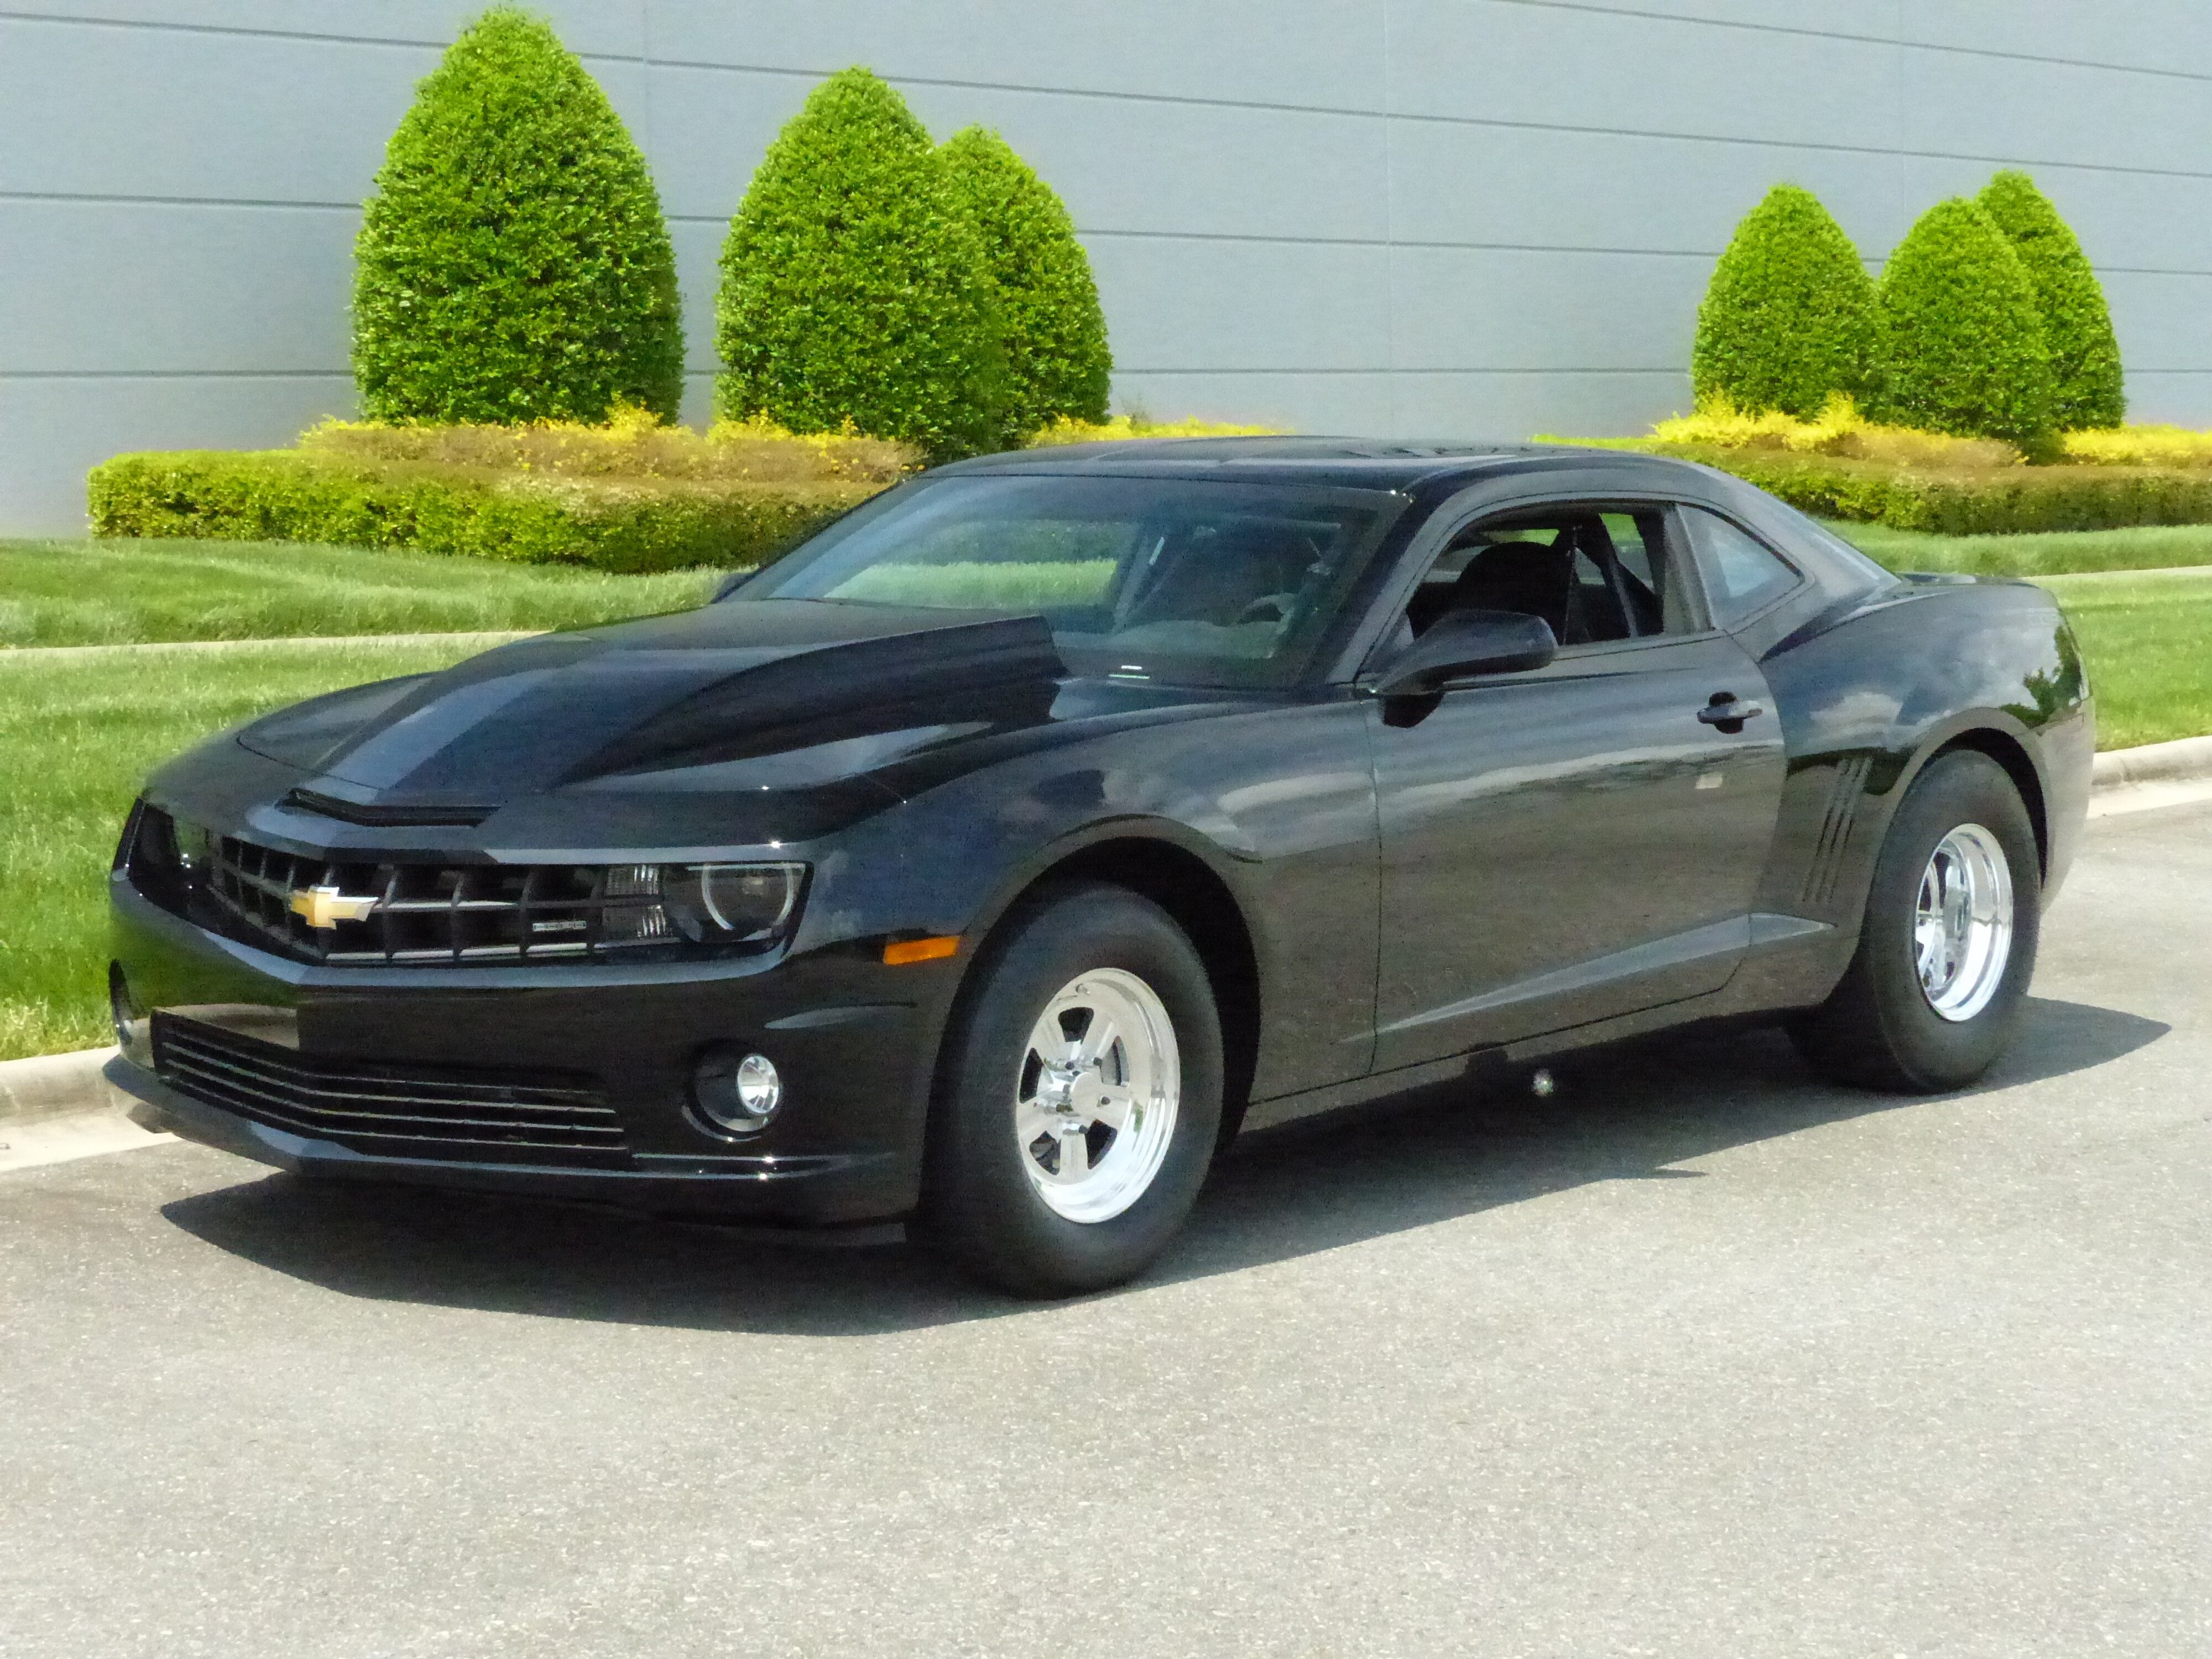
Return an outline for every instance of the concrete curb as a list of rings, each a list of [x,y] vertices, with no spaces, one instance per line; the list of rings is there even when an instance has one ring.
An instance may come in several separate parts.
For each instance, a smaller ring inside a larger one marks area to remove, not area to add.
[[[2094,775],[2095,789],[2156,783],[2191,782],[2212,779],[2212,735],[2101,752],[2094,757]]]
[[[112,1047],[0,1062],[0,1123],[21,1123],[92,1111],[121,1111],[131,1098],[106,1080],[102,1068],[118,1051]]]
[[[2099,753],[2094,759],[2092,817],[2212,799],[2212,736]],[[106,1081],[101,1069],[118,1050],[109,1048],[0,1062],[0,1124],[53,1118],[80,1113],[123,1111],[131,1098]],[[58,647],[62,649],[102,649],[109,647]]]
[[[2212,799],[2212,737],[2199,737],[2099,753],[2094,758],[2090,817],[2100,817]]]

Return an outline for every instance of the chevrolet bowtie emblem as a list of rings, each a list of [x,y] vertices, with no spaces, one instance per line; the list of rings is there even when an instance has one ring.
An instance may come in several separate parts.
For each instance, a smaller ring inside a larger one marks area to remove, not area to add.
[[[337,922],[365,921],[375,911],[380,900],[374,896],[347,896],[336,885],[323,885],[293,890],[290,896],[290,910],[304,918],[311,928],[320,930],[334,927]]]

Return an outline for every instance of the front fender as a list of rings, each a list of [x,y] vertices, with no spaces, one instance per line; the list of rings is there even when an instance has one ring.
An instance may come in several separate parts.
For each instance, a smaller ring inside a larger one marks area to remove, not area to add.
[[[896,889],[872,884],[882,931],[962,935],[962,968],[1023,895],[1060,867],[1107,843],[1154,844],[1199,861],[1231,896],[1249,939],[1260,1007],[1255,1092],[1314,1085],[1363,1073],[1371,1055],[1377,894],[1374,792],[1363,707],[1349,693],[1122,731],[1024,754],[939,782],[864,828],[847,867],[896,860]]]

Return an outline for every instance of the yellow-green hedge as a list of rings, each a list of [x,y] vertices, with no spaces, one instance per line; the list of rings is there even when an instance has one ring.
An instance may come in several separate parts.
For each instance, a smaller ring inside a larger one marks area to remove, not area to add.
[[[1743,479],[1813,514],[1951,534],[2099,530],[2149,525],[2212,523],[2212,471],[2106,465],[2012,465],[1950,470],[1923,469],[1817,453],[1639,441],[1623,446],[1700,462]]]
[[[88,512],[97,536],[296,541],[458,553],[524,562],[574,562],[611,572],[640,573],[696,566],[743,567],[758,564],[884,486],[874,479],[768,483],[658,477],[591,477],[276,451],[153,453],[120,455],[93,469],[88,478]]]

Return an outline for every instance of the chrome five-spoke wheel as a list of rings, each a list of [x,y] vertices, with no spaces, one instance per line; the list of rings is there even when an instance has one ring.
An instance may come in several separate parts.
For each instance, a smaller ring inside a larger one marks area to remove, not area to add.
[[[1945,1020],[1965,1023],[1988,1006],[2002,981],[2010,957],[2014,930],[2014,895],[2010,869],[2002,845],[1994,833],[1977,823],[1959,824],[1942,837],[1930,856],[1919,883],[1912,935],[1912,950],[1920,988],[1932,1010]]]
[[[1180,1098],[1180,1065],[1175,1029],[1161,998],[1139,976],[1121,969],[1099,969],[1076,976],[1050,1000],[1031,1030],[1017,1083],[1013,1125],[1024,1172],[1045,1205],[1070,1221],[1097,1224],[1121,1214],[1143,1196],[1161,1168],[1174,1133]]]
[[[1157,1258],[1195,1203],[1220,1134],[1224,1048],[1206,965],[1175,920],[1148,898],[1103,881],[1071,880],[1042,890],[1003,921],[972,970],[976,977],[954,1020],[931,1126],[918,1230],[984,1281],[1017,1294],[1057,1296],[1100,1289],[1130,1279]]]
[[[2041,868],[2036,830],[2020,788],[1996,760],[1978,750],[1963,749],[1940,754],[1924,766],[1894,810],[1872,872],[1856,947],[1844,975],[1823,1002],[1795,1016],[1789,1029],[1802,1054],[1823,1073],[1841,1081],[1887,1090],[1929,1093],[1962,1087],[1981,1077],[1997,1057],[2015,1025],[2033,969],[2039,934]]]

